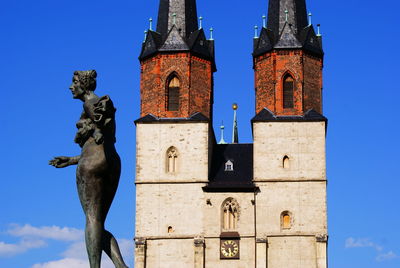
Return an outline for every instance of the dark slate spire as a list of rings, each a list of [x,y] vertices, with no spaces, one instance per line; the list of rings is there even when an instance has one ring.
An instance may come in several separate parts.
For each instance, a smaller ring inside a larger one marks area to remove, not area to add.
[[[214,40],[207,40],[203,29],[199,29],[196,4],[196,0],[160,0],[157,27],[157,32],[148,29],[146,38],[142,46],[142,50],[139,59],[142,60],[160,52],[169,52],[189,51],[198,56],[212,61],[215,68],[214,51]]]
[[[177,29],[181,34],[181,36],[185,38],[189,38],[190,34],[198,30],[198,20],[197,15],[196,0],[160,0],[157,27],[157,32],[161,34],[164,40],[175,24]]]
[[[286,22],[291,25],[292,31],[296,34],[300,33],[308,24],[306,5],[305,0],[269,0],[268,19],[267,27],[271,30],[278,35],[283,31]],[[287,16],[285,15],[287,10]]]
[[[306,6],[306,0],[269,0],[268,17],[267,28],[263,27],[259,38],[254,38],[254,50],[253,55],[258,56],[273,49],[304,49],[314,54],[323,55],[322,44],[321,37],[316,35],[312,25],[309,24]]]

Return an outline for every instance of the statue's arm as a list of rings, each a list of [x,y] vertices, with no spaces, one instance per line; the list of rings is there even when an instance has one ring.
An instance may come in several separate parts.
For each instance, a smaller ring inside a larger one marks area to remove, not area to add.
[[[60,157],[56,157],[49,161],[49,165],[51,165],[57,168],[63,168],[69,166],[78,164],[80,157],[80,156],[71,157],[59,156]]]

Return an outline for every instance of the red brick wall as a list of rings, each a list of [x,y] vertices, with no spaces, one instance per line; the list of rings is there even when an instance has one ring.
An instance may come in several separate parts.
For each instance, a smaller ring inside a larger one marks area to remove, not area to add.
[[[177,53],[175,54],[160,54],[141,62],[141,83],[140,87],[141,97],[141,117],[151,113],[156,116],[165,118],[188,117],[196,112],[200,112],[211,119],[212,112],[212,67],[211,62],[198,58],[188,53]],[[167,111],[167,92],[168,80],[171,74],[175,74],[180,79],[180,86],[179,111]]]
[[[322,60],[308,55],[301,50],[284,50],[276,51],[276,50],[258,57],[254,59],[256,100],[256,113],[259,113],[263,108],[267,108],[277,115],[303,115],[308,109],[313,108],[319,112],[321,111],[322,64]],[[294,98],[294,108],[283,108],[283,79],[286,74],[290,74],[295,79]]]
[[[190,96],[190,114],[197,112],[201,112],[205,115],[211,119],[212,117],[213,91],[213,87],[212,66],[211,62],[207,61],[201,59],[196,57],[192,57],[191,62],[191,66],[190,79],[191,83]]]
[[[323,84],[322,79],[322,72],[323,64],[322,59],[309,55],[305,55],[304,58],[304,110],[306,111],[312,108],[318,112],[322,114],[322,88]]]

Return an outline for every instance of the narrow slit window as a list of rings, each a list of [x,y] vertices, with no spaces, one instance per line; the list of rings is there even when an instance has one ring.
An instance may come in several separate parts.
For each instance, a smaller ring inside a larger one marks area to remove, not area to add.
[[[168,84],[167,97],[167,110],[170,111],[178,111],[179,109],[180,86],[180,82],[178,78],[175,76],[173,76],[170,80]]]
[[[292,221],[290,213],[287,211],[286,211],[281,214],[281,225],[283,229],[290,229],[291,227],[291,223],[292,225],[291,221],[291,219]]]
[[[285,169],[289,169],[290,167],[290,160],[288,156],[284,156],[283,161],[283,168]]]
[[[285,77],[283,83],[283,108],[294,108],[294,79],[289,75]]]

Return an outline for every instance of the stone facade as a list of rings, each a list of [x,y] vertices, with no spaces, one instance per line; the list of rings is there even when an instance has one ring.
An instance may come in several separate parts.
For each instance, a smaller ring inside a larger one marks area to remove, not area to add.
[[[232,192],[218,193],[204,192],[202,188],[207,185],[209,170],[209,154],[212,150],[210,143],[210,128],[208,123],[177,123],[137,124],[137,144],[136,201],[136,267],[159,268],[179,267],[242,268],[258,267],[273,268],[287,267],[292,268],[326,268],[326,239],[327,229],[325,151],[325,122],[266,122],[254,124],[254,180],[258,189],[255,193],[236,193]],[[240,235],[240,260],[220,260],[220,236],[222,232],[222,205],[227,198],[234,198],[240,206],[238,222],[236,230]],[[177,172],[171,175],[166,172],[166,152],[172,145],[179,151]],[[284,210],[290,212],[292,226],[288,229],[282,229],[281,214]],[[286,169],[281,165],[284,155],[290,156],[290,167]]]

